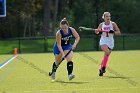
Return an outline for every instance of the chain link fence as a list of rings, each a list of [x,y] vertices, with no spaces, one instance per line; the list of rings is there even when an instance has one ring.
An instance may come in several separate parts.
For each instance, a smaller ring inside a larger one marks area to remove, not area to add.
[[[0,54],[9,54],[13,53],[14,48],[18,48],[18,52],[21,53],[35,53],[52,52],[53,50],[53,45],[55,41],[55,37],[32,37],[30,38],[12,38],[4,39],[0,39]],[[140,35],[122,35],[120,36],[116,36],[114,37],[115,41],[115,45],[114,50],[139,50],[140,48]],[[100,37],[96,35],[89,35],[87,36],[81,36],[80,42],[79,43],[75,51],[96,51],[101,50],[99,45],[99,41]],[[72,39],[72,42],[74,42],[74,39]]]

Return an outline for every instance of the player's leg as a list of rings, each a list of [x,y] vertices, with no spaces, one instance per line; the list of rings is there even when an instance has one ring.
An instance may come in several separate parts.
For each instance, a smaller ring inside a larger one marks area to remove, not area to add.
[[[62,58],[62,55],[59,51],[57,45],[54,45],[54,47],[53,51],[54,49],[53,53],[54,51],[55,61],[52,66],[52,72],[49,72],[49,75],[53,78],[51,79],[55,79],[55,75],[56,71],[59,66],[59,63]]]
[[[103,76],[103,73],[105,73],[106,65],[108,61],[108,58],[111,52],[111,51],[106,44],[102,45],[101,44],[101,48],[104,52],[104,57],[103,57],[101,65],[99,71],[100,71],[99,76]]]
[[[59,65],[60,60],[62,59],[62,55],[60,54],[56,55],[55,56],[55,62],[53,64],[52,68],[52,72],[56,72],[57,69]]]
[[[72,74],[73,70],[73,64],[72,59],[73,55],[73,51],[72,50],[66,58],[67,64],[68,77],[70,81],[71,80],[75,77],[76,76]],[[70,50],[65,50],[64,52],[65,54]]]
[[[104,52],[104,56],[102,62],[102,67],[106,67],[106,65],[108,60],[109,54],[110,56],[111,51],[108,47],[107,45],[101,45],[101,48]]]

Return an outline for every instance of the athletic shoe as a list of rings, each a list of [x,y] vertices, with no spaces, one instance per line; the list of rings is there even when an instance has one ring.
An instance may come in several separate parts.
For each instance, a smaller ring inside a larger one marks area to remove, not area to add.
[[[53,81],[55,78],[55,72],[52,72],[51,77]]]
[[[101,68],[103,69],[99,69],[99,76],[103,76],[103,73],[107,72],[104,70],[107,68],[103,67]]]
[[[69,80],[71,80],[75,78],[75,75],[71,74],[69,75],[68,76]]]
[[[105,69],[107,68],[103,67],[102,68],[102,72],[105,73],[106,72]]]
[[[103,71],[99,69],[99,76],[103,76]]]

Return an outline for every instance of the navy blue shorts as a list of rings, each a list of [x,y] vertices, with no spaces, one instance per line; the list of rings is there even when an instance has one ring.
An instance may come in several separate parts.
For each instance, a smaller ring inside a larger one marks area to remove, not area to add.
[[[56,43],[55,42],[53,49],[54,55],[58,55],[60,52]],[[72,45],[70,44],[66,46],[62,46],[63,52],[64,50],[68,50],[72,49]]]

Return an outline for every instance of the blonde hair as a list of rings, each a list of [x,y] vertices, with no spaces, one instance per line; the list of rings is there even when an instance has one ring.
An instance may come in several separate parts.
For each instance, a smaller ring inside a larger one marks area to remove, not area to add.
[[[109,14],[111,16],[110,12],[104,12],[102,16],[103,20],[105,16],[105,14]]]

